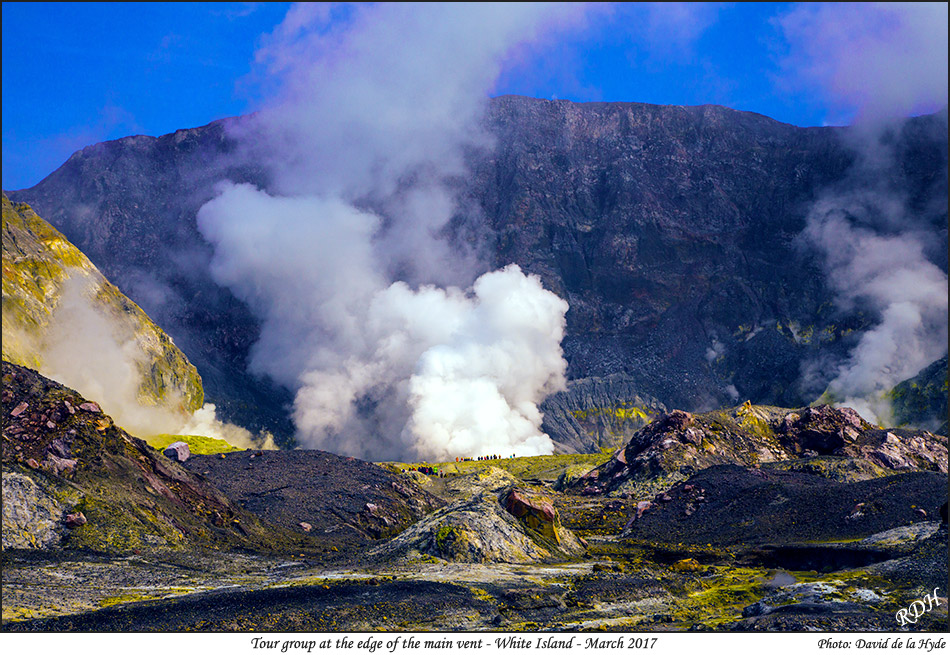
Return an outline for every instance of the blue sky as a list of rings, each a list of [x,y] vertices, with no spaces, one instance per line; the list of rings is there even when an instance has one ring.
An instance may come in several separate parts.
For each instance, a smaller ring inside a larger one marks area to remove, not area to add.
[[[582,6],[571,23],[513,50],[504,61],[492,95],[509,93],[581,101],[631,101],[664,104],[720,104],[802,126],[849,123],[876,102],[887,111],[909,114],[936,110],[946,104],[947,52],[946,3],[919,5],[908,10],[885,6],[770,3],[704,4],[632,4]],[[254,57],[288,18],[288,3],[2,3],[2,67],[3,189],[19,189],[35,184],[85,145],[133,134],[159,135],[260,108],[271,91],[265,69]],[[327,25],[346,20],[346,7],[328,10]]]

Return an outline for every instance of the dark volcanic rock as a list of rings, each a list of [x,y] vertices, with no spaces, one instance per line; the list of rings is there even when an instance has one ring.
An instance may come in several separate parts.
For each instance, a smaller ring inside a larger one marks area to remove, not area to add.
[[[625,373],[641,397],[692,410],[748,399],[794,407],[811,401],[824,387],[800,388],[800,364],[822,353],[827,377],[872,319],[861,313],[828,311],[832,299],[817,257],[798,241],[809,205],[823,189],[844,184],[855,157],[840,138],[848,130],[837,128],[797,128],[754,114],[714,106],[680,107],[624,103],[575,103],[506,96],[491,100],[485,121],[497,147],[469,152],[470,178],[456,181],[458,194],[474,211],[460,210],[458,233],[483,235],[479,247],[492,267],[515,262],[570,303],[564,346],[571,379]],[[84,148],[34,188],[10,193],[15,200],[29,202],[162,325],[200,371],[208,398],[224,417],[249,427],[268,427],[284,442],[292,431],[284,412],[289,393],[246,373],[248,355],[260,329],[244,303],[213,283],[208,269],[212,250],[196,231],[195,214],[222,178],[267,187],[267,176],[256,163],[241,160],[224,120],[157,138],[137,136]],[[945,114],[911,119],[893,135],[896,164],[885,182],[906,189],[910,207],[943,238],[929,253],[936,264],[946,270],[947,127]]]
[[[940,473],[916,472],[845,484],[807,473],[746,468],[725,465],[708,468],[669,490],[670,502],[656,503],[624,531],[628,538],[653,542],[750,546],[850,540],[865,537],[896,527],[920,522],[915,509],[922,506],[928,513],[936,512],[946,496],[946,476]],[[815,546],[814,552],[804,548],[774,553],[772,565],[801,570],[823,568],[821,558],[832,556]],[[863,565],[875,562],[874,555],[863,549],[858,553],[839,552],[840,560]],[[798,568],[789,563],[793,557],[799,558]]]
[[[500,145],[488,158],[474,160],[474,190],[496,235],[496,263],[517,262],[571,303],[565,347],[572,377],[598,376],[622,371],[633,377],[640,390],[673,407],[698,408],[705,403],[726,404],[730,399],[726,388],[731,380],[740,396],[761,403],[796,405],[805,400],[796,386],[800,362],[820,348],[833,354],[847,329],[861,329],[860,316],[833,316],[820,307],[830,297],[814,258],[792,247],[816,191],[841,180],[852,163],[852,155],[839,139],[844,130],[795,128],[758,115],[713,106],[676,107],[623,103],[550,102],[507,96],[492,102],[488,121]],[[898,137],[901,167],[918,197],[930,194],[936,202],[926,216],[945,239],[947,133],[945,114],[909,124]],[[945,269],[944,244],[933,251],[935,263]],[[933,166],[934,177],[915,176]]]
[[[665,406],[656,399],[639,392],[630,375],[617,374],[599,378],[587,378],[569,381],[567,390],[553,394],[544,400],[539,407],[543,414],[542,430],[554,440],[560,450],[567,452],[598,452],[606,448],[616,448],[624,443],[640,428],[649,423],[652,418],[667,411]]]
[[[278,526],[299,531],[303,522],[313,527],[309,532],[341,547],[365,545],[375,540],[394,536],[416,521],[445,503],[423,490],[406,475],[400,475],[370,463],[321,451],[294,450],[290,451],[245,451],[216,455],[194,455],[183,464],[187,469],[202,476],[261,519]]]
[[[282,586],[270,589],[224,589],[214,593],[202,593],[161,602],[145,602],[120,605],[74,615],[33,620],[15,621],[4,624],[4,631],[75,632],[258,632],[266,625],[268,631],[302,633],[360,632],[382,627],[398,632],[406,624],[421,632],[446,630],[445,626],[486,626],[497,613],[490,604],[463,585],[439,582],[400,580],[383,584],[347,581],[329,585]],[[301,635],[297,644],[312,640]]]
[[[851,408],[836,409],[826,405],[816,407],[809,407],[798,413],[792,412],[788,413],[778,428],[783,444],[797,454],[809,450],[818,453],[829,453],[842,448],[855,441],[860,434],[873,426],[864,420]]]
[[[888,394],[892,404],[895,424],[921,427],[946,435],[948,414],[948,359],[946,356],[931,364],[917,375],[896,385]]]

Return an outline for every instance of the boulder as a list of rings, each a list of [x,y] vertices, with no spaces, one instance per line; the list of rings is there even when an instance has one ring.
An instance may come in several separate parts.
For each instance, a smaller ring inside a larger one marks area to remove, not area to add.
[[[527,527],[537,531],[548,538],[558,542],[557,528],[561,523],[551,500],[544,496],[530,492],[522,488],[511,487],[499,499],[506,511],[518,519]]]
[[[640,518],[645,512],[652,508],[652,503],[649,501],[641,501],[637,503],[636,512],[636,518]]]
[[[170,459],[180,462],[186,461],[190,456],[190,449],[187,443],[179,441],[171,444],[163,450],[163,454]]]
[[[65,518],[65,524],[67,528],[74,529],[86,524],[87,520],[85,516],[82,512],[73,513],[67,514]]]
[[[66,458],[59,457],[49,452],[43,466],[44,469],[48,470],[56,475],[67,476],[74,472],[78,463],[76,459]]]

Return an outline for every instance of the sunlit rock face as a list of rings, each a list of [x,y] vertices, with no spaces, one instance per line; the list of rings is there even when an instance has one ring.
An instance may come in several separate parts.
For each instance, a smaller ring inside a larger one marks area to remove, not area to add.
[[[170,338],[142,309],[110,282],[84,254],[26,204],[15,204],[3,195],[3,359],[31,367],[98,400],[127,429],[142,437],[174,430],[203,405],[202,381],[196,369]]]

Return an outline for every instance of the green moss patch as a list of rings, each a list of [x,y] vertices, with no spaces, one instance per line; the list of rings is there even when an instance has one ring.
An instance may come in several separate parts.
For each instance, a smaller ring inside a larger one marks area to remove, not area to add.
[[[379,464],[391,470],[404,471],[417,468],[422,465],[437,466],[439,471],[447,475],[464,475],[484,471],[491,467],[499,468],[522,480],[535,480],[556,481],[566,470],[573,468],[576,474],[577,467],[587,467],[588,471],[608,461],[612,455],[609,451],[595,454],[563,454],[478,461],[448,462],[438,464],[389,462]]]
[[[187,443],[192,454],[206,455],[233,452],[242,450],[223,440],[199,435],[184,435],[161,434],[145,438],[148,444],[157,450],[162,451],[173,443],[180,441]]]

